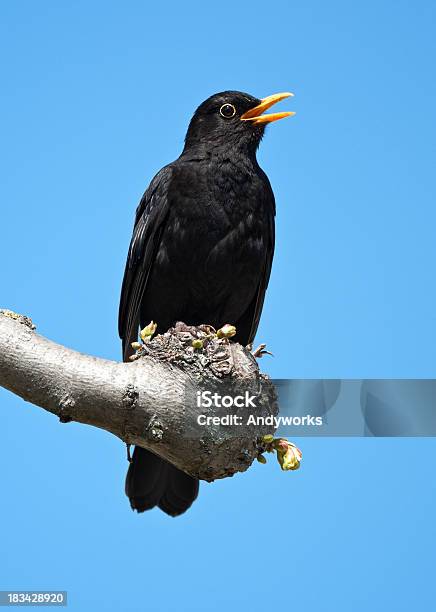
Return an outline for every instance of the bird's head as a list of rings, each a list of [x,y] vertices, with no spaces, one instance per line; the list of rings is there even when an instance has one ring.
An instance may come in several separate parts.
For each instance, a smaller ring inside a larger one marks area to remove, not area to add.
[[[294,112],[262,113],[278,102],[294,94],[288,93],[279,93],[260,99],[243,92],[233,91],[226,91],[212,95],[198,107],[190,122],[185,141],[185,151],[199,148],[207,151],[233,149],[237,148],[254,154],[262,138],[266,125],[272,122],[295,114]]]

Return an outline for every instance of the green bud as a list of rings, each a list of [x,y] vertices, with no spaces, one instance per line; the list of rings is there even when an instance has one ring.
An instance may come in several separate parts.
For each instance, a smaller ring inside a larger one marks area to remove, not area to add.
[[[275,439],[273,445],[277,452],[286,453],[288,449],[290,443],[285,439],[281,438],[277,438],[279,439]]]
[[[273,442],[274,438],[272,434],[267,434],[262,437],[262,442],[266,444],[269,444]]]
[[[204,344],[203,340],[199,339],[194,339],[192,342],[192,347],[195,349],[202,349],[204,345]]]
[[[233,325],[227,324],[220,328],[217,332],[217,337],[221,339],[222,338],[230,338],[236,335],[236,327]]]
[[[300,450],[293,443],[288,443],[288,450],[284,453],[277,451],[277,457],[283,471],[292,470],[297,470],[300,466],[302,458],[302,454]]]
[[[142,348],[142,347],[141,343],[137,342],[133,342],[132,341],[131,346],[134,350],[138,350]]]
[[[141,330],[140,334],[141,340],[145,341],[149,340],[154,334],[155,333],[157,328],[157,324],[152,321],[145,327],[145,328]]]
[[[266,464],[267,462],[266,458],[261,454],[257,456],[257,461],[262,464]]]

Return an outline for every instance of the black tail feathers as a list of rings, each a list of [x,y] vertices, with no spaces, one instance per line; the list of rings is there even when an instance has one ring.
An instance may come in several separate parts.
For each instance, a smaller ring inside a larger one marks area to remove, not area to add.
[[[197,497],[199,488],[198,480],[179,470],[169,463],[161,459],[149,451],[139,447],[135,447],[126,478],[125,491],[130,501],[132,509],[138,512],[143,512],[157,506],[170,516],[177,516],[183,513],[190,507]]]

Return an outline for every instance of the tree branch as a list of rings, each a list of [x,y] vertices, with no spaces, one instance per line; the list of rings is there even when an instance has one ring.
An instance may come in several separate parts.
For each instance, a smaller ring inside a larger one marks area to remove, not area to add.
[[[85,355],[52,342],[37,334],[30,319],[5,310],[0,312],[0,385],[26,400],[58,416],[61,422],[77,421],[107,430],[128,444],[134,444],[148,449],[195,477],[209,481],[246,470],[265,447],[260,437],[273,432],[273,426],[246,423],[250,410],[245,409],[200,408],[196,406],[197,391],[213,389],[228,395],[247,392],[255,397],[255,415],[265,417],[278,414],[274,387],[268,378],[260,373],[255,359],[247,349],[224,338],[217,338],[207,326],[193,327],[180,323],[166,333],[143,344],[131,363],[119,363]],[[209,418],[231,413],[241,416],[241,423],[229,427],[220,422],[201,425],[197,420],[199,413]]]

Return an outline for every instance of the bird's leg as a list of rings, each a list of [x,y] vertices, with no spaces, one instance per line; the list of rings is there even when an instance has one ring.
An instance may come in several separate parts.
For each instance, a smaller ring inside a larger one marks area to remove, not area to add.
[[[131,445],[127,443],[126,446],[127,458],[127,460],[130,464],[132,461],[132,459],[130,451]]]
[[[256,358],[260,359],[261,358],[265,355],[269,355],[274,356],[271,352],[266,350],[266,344],[262,342],[252,353],[252,355]]]
[[[277,454],[277,459],[283,471],[293,470],[297,470],[300,466],[302,458],[302,452],[298,447],[284,438],[274,438],[273,435],[270,434],[263,436],[262,441],[265,451],[270,453],[275,451]],[[257,458],[260,463],[266,463],[266,460],[263,454],[259,454]]]

